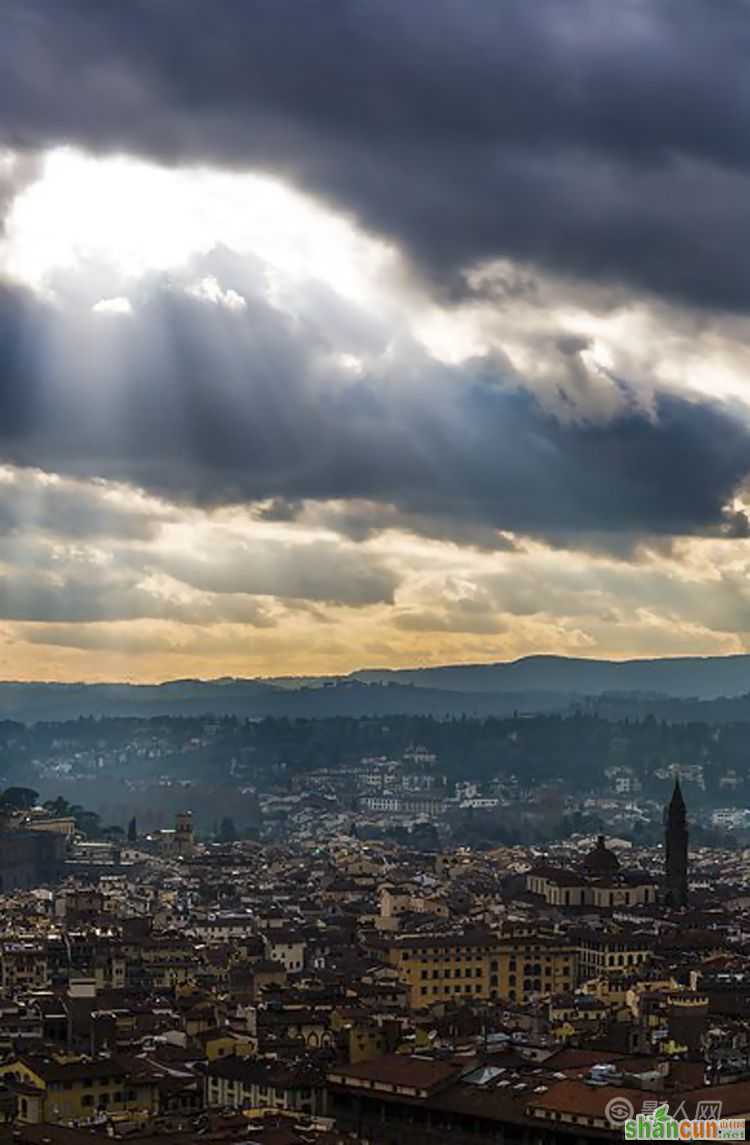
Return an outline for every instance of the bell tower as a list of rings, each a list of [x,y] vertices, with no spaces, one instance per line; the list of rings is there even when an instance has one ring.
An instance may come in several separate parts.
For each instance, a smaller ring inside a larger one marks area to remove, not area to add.
[[[676,777],[671,800],[666,810],[665,823],[665,877],[666,889],[665,900],[668,905],[674,908],[686,907],[688,902],[688,833],[686,808],[678,777]]]
[[[192,813],[189,811],[178,813],[176,817],[175,832],[175,848],[176,854],[188,857],[192,856],[194,840],[193,836]]]

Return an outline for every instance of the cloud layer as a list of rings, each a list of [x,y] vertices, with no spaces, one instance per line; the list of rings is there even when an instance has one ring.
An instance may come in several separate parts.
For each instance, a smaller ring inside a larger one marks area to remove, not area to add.
[[[273,171],[355,213],[365,226],[391,236],[443,287],[458,288],[466,266],[502,255],[602,281],[617,282],[711,307],[745,308],[750,292],[745,260],[736,258],[736,236],[747,231],[750,98],[743,77],[750,32],[750,16],[744,0],[671,0],[661,3],[627,0],[615,6],[581,0],[502,4],[477,0],[468,12],[453,0],[315,1],[301,5],[292,0],[229,1],[208,10],[202,0],[69,0],[64,21],[49,0],[15,0],[5,6],[0,65],[0,132],[14,144],[36,149],[68,141],[101,151],[130,151],[170,163],[192,161]]]
[[[617,406],[605,416],[583,406],[565,418],[546,409],[502,356],[489,355],[452,367],[433,358],[403,330],[380,344],[375,330],[363,353],[367,317],[340,298],[300,323],[270,302],[261,268],[240,268],[224,255],[206,257],[179,278],[142,285],[131,314],[99,313],[45,303],[8,286],[0,295],[0,449],[13,464],[41,466],[80,477],[96,476],[131,482],[162,496],[209,506],[271,500],[291,517],[300,503],[359,500],[377,506],[354,513],[364,529],[400,526],[445,537],[452,524],[541,536],[556,542],[590,534],[668,535],[745,531],[744,518],[728,509],[750,466],[750,433],[744,406],[654,387],[647,409],[627,383],[616,385]],[[209,270],[215,296],[200,296],[189,284],[204,281]],[[360,367],[354,376],[341,359],[358,352]]]
[[[739,0],[645,0],[459,4],[451,0],[223,0],[67,0],[64,21],[49,0],[9,0],[0,51],[0,674],[88,675],[348,669],[363,664],[495,658],[544,649],[613,654],[732,650],[747,647],[750,424],[746,390],[750,274],[740,253],[750,221],[750,97],[743,76],[750,36],[750,9]],[[62,180],[48,149],[72,146]]]

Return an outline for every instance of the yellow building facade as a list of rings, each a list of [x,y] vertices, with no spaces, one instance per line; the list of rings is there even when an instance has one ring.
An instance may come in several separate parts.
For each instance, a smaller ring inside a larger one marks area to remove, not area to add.
[[[419,1010],[439,1003],[470,999],[487,1000],[498,998],[521,1003],[535,996],[572,989],[577,981],[577,947],[572,943],[534,934],[506,938],[488,931],[461,935],[405,935],[381,940],[380,957],[396,970],[401,980],[407,986],[410,1009]]]
[[[141,1062],[132,1071],[116,1059],[80,1059],[19,1057],[0,1066],[0,1078],[17,1090],[18,1118],[25,1123],[58,1122],[89,1119],[97,1112],[143,1111],[154,1115],[158,1110],[158,1080],[146,1071]]]

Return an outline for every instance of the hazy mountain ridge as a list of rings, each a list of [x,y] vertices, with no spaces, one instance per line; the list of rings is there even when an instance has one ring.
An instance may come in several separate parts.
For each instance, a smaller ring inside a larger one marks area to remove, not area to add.
[[[430,715],[439,718],[461,715],[482,717],[512,715],[515,711],[562,712],[570,708],[570,694],[538,693],[474,693],[398,684],[372,684],[345,679],[330,687],[277,688],[250,680],[219,685],[211,681],[181,682],[182,686],[111,685],[0,684],[0,718],[28,723],[73,720],[81,717],[226,716],[255,719],[267,716],[317,718],[336,716],[405,715]]]
[[[75,719],[81,716],[228,715],[244,717],[402,714],[494,716],[523,712],[562,712],[581,705],[602,710],[628,710],[641,715],[649,711],[674,720],[690,709],[690,718],[711,718],[711,709],[721,713],[721,719],[744,719],[750,692],[750,655],[724,657],[691,657],[617,662],[553,656],[531,656],[513,662],[406,669],[363,669],[347,676],[264,679],[223,678],[212,680],[179,679],[158,684],[103,683],[87,684],[0,682],[0,717],[28,722]]]
[[[472,665],[450,665],[431,668],[380,670],[365,670],[352,673],[352,677],[368,682],[386,681],[459,691],[549,691],[588,695],[615,692],[658,693],[672,697],[710,699],[725,696],[736,696],[750,692],[750,655],[640,659],[616,661],[541,655],[535,655],[508,662]]]

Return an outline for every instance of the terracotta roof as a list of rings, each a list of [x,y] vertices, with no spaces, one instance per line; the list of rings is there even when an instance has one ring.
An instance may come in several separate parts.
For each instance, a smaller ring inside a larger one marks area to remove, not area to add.
[[[154,1080],[153,1073],[143,1061],[138,1059],[125,1059],[117,1057],[59,1063],[51,1059],[29,1055],[23,1055],[20,1060],[47,1084],[54,1081],[73,1081],[85,1078],[122,1077],[136,1077]]]
[[[462,946],[468,946],[489,947],[497,945],[498,936],[488,931],[469,931],[471,932],[455,933],[444,932],[408,935],[401,935],[373,940],[371,945],[376,947],[408,949],[443,948]]]
[[[430,1101],[430,1108],[482,1118],[488,1121],[517,1125],[526,1121],[525,1110],[531,1088],[530,1084],[523,1084],[523,1090],[514,1090],[512,1085],[501,1089],[492,1086],[485,1090],[479,1086],[460,1083],[451,1086]]]
[[[205,1071],[208,1076],[239,1082],[248,1086],[254,1083],[275,1086],[279,1088],[296,1088],[322,1084],[323,1076],[315,1065],[308,1061],[303,1061],[299,1063],[241,1058],[229,1055],[210,1064]]]
[[[329,1072],[329,1080],[335,1081],[339,1078],[352,1078],[365,1081],[429,1091],[458,1077],[464,1067],[452,1061],[428,1059],[410,1055],[388,1054],[366,1062],[334,1069]]]
[[[616,1086],[592,1086],[576,1079],[568,1079],[557,1082],[544,1094],[530,1094],[528,1098],[528,1108],[530,1112],[541,1110],[551,1112],[568,1113],[579,1117],[583,1116],[605,1118],[605,1111],[609,1102],[618,1097],[628,1100],[635,1110],[640,1110],[644,1100],[651,1096],[647,1091]]]
[[[674,1099],[670,1098],[670,1107],[675,1107],[684,1101],[686,1111],[689,1116],[694,1114],[695,1108],[699,1102],[714,1102],[721,1101],[723,1117],[750,1116],[750,1079],[711,1087],[703,1087],[682,1092],[674,1095]]]

